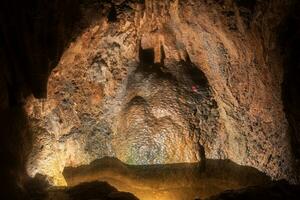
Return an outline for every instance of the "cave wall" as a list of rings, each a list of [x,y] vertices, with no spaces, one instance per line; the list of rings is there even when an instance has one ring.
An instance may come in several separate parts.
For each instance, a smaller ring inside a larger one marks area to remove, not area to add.
[[[134,15],[134,25],[143,48],[153,48],[156,52],[155,61],[160,60],[160,48],[164,46],[165,56],[164,62],[183,60],[188,59],[204,73],[208,80],[214,98],[217,103],[220,116],[218,130],[217,144],[213,142],[206,144],[200,140],[206,151],[206,156],[210,158],[229,158],[238,163],[254,166],[274,177],[294,179],[292,170],[293,166],[291,151],[289,144],[288,127],[287,121],[282,110],[281,91],[280,85],[282,81],[283,70],[281,50],[285,49],[285,69],[289,69],[285,85],[286,108],[290,114],[288,118],[292,128],[293,153],[298,151],[297,103],[297,52],[297,28],[292,29],[286,27],[297,27],[297,11],[292,15],[290,24],[283,20],[290,11],[291,7],[297,8],[292,1],[277,0],[271,1],[227,1],[223,0],[191,1],[162,1],[159,6],[151,1],[146,1],[146,7],[133,1],[114,1],[114,10],[108,0],[106,5],[97,1],[89,1],[81,2],[81,9],[89,5],[94,8],[85,13],[89,22],[76,26],[81,31],[73,32],[72,23],[81,17],[78,1],[33,1],[19,2],[11,0],[1,2],[0,23],[0,51],[1,71],[0,75],[1,143],[1,158],[14,161],[2,166],[1,175],[7,182],[3,191],[18,196],[15,191],[20,189],[20,174],[25,174],[24,164],[31,145],[31,133],[26,131],[26,114],[21,110],[24,99],[32,93],[38,98],[45,97],[47,93],[47,80],[52,68],[56,66],[64,49],[70,40],[86,32],[87,41],[91,40],[91,28],[95,28],[95,24],[85,29],[92,19],[102,18],[107,14],[108,24],[121,23],[125,14]],[[279,46],[276,41],[279,23],[281,29],[288,30],[281,40],[284,46]],[[39,101],[33,105],[42,105]],[[18,147],[11,151],[13,145]],[[10,129],[8,124],[14,124]],[[106,26],[99,28],[106,30]],[[39,100],[29,100],[34,102]],[[102,14],[98,15],[99,10]]]
[[[27,111],[29,115],[35,139],[33,150],[28,162],[28,172],[33,176],[37,173],[47,174],[53,184],[65,184],[62,175],[63,167],[83,165],[105,156],[115,156],[124,162],[131,164],[160,164],[188,162],[198,162],[201,158],[196,132],[190,129],[195,120],[194,112],[210,113],[214,108],[209,108],[209,104],[213,107],[215,103],[211,97],[205,75],[200,73],[190,61],[176,60],[172,63],[163,65],[163,60],[159,59],[159,63],[155,63],[155,52],[153,48],[143,48],[138,40],[133,14],[125,12],[122,21],[112,23],[107,21],[106,16],[86,30],[69,48],[63,56],[58,67],[54,69],[49,79],[47,100],[39,100],[33,99],[27,102]],[[215,124],[213,118],[206,119],[202,117],[203,124],[212,128]],[[193,84],[197,84],[205,91],[194,92],[190,91]],[[208,106],[196,108],[197,104],[207,104]]]
[[[35,140],[35,145],[29,160],[28,170],[31,175],[38,173],[47,174],[54,184],[64,183],[61,173],[65,166],[76,166],[88,163],[104,156],[115,156],[130,164],[144,164],[182,162],[195,162],[201,160],[201,148],[208,159],[229,159],[239,164],[252,166],[277,179],[284,178],[294,182],[295,176],[293,154],[290,143],[289,127],[281,98],[283,75],[282,59],[276,37],[277,30],[291,4],[283,1],[242,3],[242,1],[149,1],[143,3],[126,1],[117,1],[113,4],[107,3],[100,4],[101,10],[88,28],[83,29],[82,33],[63,55],[57,68],[53,71],[48,84],[48,100],[29,100],[26,106],[32,123]],[[184,77],[186,63],[197,68],[199,73],[203,73],[208,85],[206,92],[208,96],[198,91],[203,85],[182,80],[191,78]],[[150,71],[154,69],[174,79],[165,78],[161,81]],[[196,95],[208,101],[193,101],[194,109],[187,103]],[[142,64],[146,75],[139,71]],[[195,112],[196,117],[184,116]],[[188,146],[186,150],[180,148]],[[167,147],[165,151],[160,148]],[[161,142],[164,137],[166,142]]]

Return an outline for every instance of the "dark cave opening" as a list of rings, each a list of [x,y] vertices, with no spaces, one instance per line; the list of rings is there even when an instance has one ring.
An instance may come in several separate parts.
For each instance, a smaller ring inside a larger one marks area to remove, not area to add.
[[[290,126],[290,130],[291,140],[293,151],[296,159],[300,160],[300,151],[299,147],[300,141],[300,132],[299,128],[300,116],[300,107],[298,103],[300,100],[300,81],[299,77],[300,73],[300,47],[299,49],[300,43],[300,20],[298,14],[298,10],[300,9],[300,5],[298,1],[294,6],[291,13],[286,20],[279,39],[281,43],[282,47],[282,53],[285,59],[284,62],[285,67],[284,70],[284,81],[282,87],[283,91],[282,96],[284,102],[286,114],[289,121]]]
[[[149,66],[154,65],[154,49],[142,49],[140,46],[139,55],[139,60],[141,65],[144,66]]]
[[[108,14],[108,19],[110,22],[114,22],[117,21],[117,12],[115,6],[114,8],[114,4]]]

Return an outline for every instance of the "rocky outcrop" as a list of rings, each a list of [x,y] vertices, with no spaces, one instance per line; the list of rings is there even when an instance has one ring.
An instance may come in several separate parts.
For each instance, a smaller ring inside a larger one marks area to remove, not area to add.
[[[173,1],[169,0],[159,1],[146,0],[144,4],[134,1],[121,1],[98,5],[103,9],[92,18],[90,24],[65,52],[58,66],[53,70],[48,82],[47,100],[28,99],[26,106],[34,136],[34,146],[26,168],[32,177],[38,172],[49,176],[49,181],[56,185],[65,184],[61,173],[65,166],[79,166],[105,156],[114,156],[129,164],[160,164],[184,162],[197,162],[206,157],[212,159],[229,159],[241,165],[252,166],[275,178],[284,178],[294,181],[293,160],[287,121],[284,112],[281,98],[282,64],[273,33],[283,17],[287,5],[280,1],[276,1],[267,7],[264,3],[250,4],[236,3],[232,1]]]

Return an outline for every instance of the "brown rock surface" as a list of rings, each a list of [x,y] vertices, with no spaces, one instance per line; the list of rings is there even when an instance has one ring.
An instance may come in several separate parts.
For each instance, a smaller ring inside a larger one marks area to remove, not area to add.
[[[272,63],[268,61],[268,57],[276,57],[277,53],[276,49],[269,55],[264,54],[266,48],[272,48],[272,26],[268,26],[268,30],[261,34],[254,23],[261,23],[253,16],[253,22],[249,25],[242,16],[242,11],[233,1],[223,1],[214,4],[210,1],[189,0],[184,2],[167,0],[162,1],[146,0],[144,4],[118,1],[115,5],[115,13],[110,12],[108,18],[102,13],[68,48],[49,78],[47,100],[28,99],[26,106],[34,136],[34,146],[27,165],[28,172],[32,177],[37,173],[46,174],[52,184],[59,185],[65,184],[62,172],[65,166],[78,166],[106,156],[114,156],[129,164],[159,164],[189,162],[196,162],[202,159],[200,153],[203,146],[207,159],[229,159],[241,165],[252,166],[275,178],[286,178],[293,181],[293,166],[288,131],[288,124],[284,114],[281,98],[281,85],[282,79],[281,62],[274,59]],[[279,13],[269,20],[280,19]]]
[[[248,186],[252,186],[259,185],[270,182],[270,178],[263,173],[251,167],[240,166],[228,160],[206,160],[206,165],[195,163],[166,164],[146,165],[128,165],[121,162],[115,158],[102,158],[102,159],[94,161],[88,165],[75,168],[70,167],[66,168],[63,173],[69,186],[71,187],[82,183],[94,181],[105,181],[122,191],[126,191],[131,193],[142,200],[185,200],[194,199],[199,196],[202,199],[218,194],[223,191],[244,188]]]

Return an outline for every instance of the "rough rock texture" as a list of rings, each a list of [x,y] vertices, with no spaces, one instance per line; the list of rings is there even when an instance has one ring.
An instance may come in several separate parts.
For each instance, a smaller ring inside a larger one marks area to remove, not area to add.
[[[217,120],[219,116],[216,103],[211,96],[211,92],[204,74],[195,67],[189,60],[176,61],[163,64],[163,60],[155,64],[155,51],[151,49],[139,49],[133,24],[127,21],[126,33],[123,26],[117,26],[111,27],[107,24],[107,29],[101,29],[98,24],[82,36],[88,38],[79,38],[64,55],[59,66],[53,71],[48,84],[48,100],[34,100],[28,104],[28,112],[32,121],[32,130],[36,132],[36,136],[33,153],[29,160],[29,172],[33,175],[38,172],[54,177],[54,184],[63,183],[63,178],[59,176],[65,166],[76,166],[88,163],[98,158],[106,156],[115,156],[128,164],[156,164],[190,162],[196,162],[200,160],[201,147],[198,140],[206,141],[211,149],[217,144],[213,137],[208,141],[208,135],[215,137],[218,124]],[[198,134],[200,130],[204,135]]]
[[[64,167],[82,165],[104,156],[114,156],[127,163],[140,164],[195,162],[207,157],[213,159],[229,159],[239,164],[252,166],[275,178],[285,178],[294,181],[292,154],[288,132],[288,124],[284,114],[281,97],[282,65],[272,33],[280,21],[286,5],[279,1],[272,4],[268,7],[261,3],[253,7],[231,1],[177,1],[166,0],[162,1],[146,0],[144,4],[132,1],[119,1],[114,4],[101,4],[103,8],[91,25],[72,43],[51,75],[48,84],[47,100],[28,99],[26,107],[34,134],[34,147],[27,164],[28,173],[32,176],[39,173],[49,176],[49,181],[56,185],[65,184],[61,173]]]

